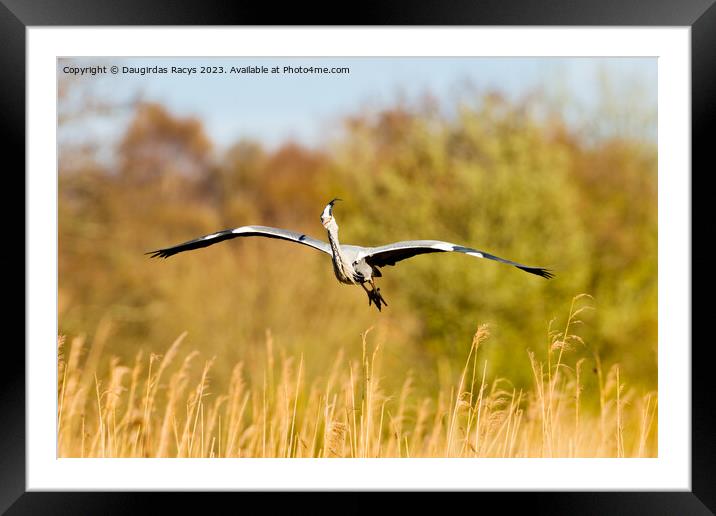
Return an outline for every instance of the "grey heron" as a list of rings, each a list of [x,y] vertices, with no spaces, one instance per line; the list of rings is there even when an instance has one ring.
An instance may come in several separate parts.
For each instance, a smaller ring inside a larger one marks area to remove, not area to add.
[[[376,247],[367,247],[340,244],[338,237],[338,227],[333,212],[335,202],[341,200],[337,198],[330,201],[325,207],[320,217],[322,224],[327,231],[328,243],[294,231],[264,226],[245,226],[216,232],[173,246],[146,253],[154,257],[167,258],[178,253],[205,247],[236,237],[259,236],[296,242],[316,249],[331,256],[335,275],[339,282],[351,285],[360,285],[368,295],[369,305],[374,304],[379,311],[387,304],[373,278],[382,276],[381,267],[393,266],[400,261],[422,254],[440,252],[459,252],[474,257],[493,260],[516,267],[522,270],[548,279],[553,277],[552,272],[545,268],[526,266],[476,249],[438,240],[416,240],[396,242]]]

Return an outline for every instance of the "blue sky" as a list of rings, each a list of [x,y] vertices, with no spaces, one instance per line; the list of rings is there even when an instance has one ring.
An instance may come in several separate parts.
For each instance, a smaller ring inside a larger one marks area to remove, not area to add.
[[[258,139],[271,148],[290,138],[311,146],[321,145],[335,130],[340,117],[395,104],[399,99],[410,102],[429,92],[448,107],[465,89],[467,82],[478,90],[495,89],[512,98],[518,98],[536,90],[542,90],[558,99],[565,95],[583,111],[595,108],[603,97],[604,81],[599,78],[607,77],[612,96],[628,105],[630,98],[655,112],[657,97],[657,62],[654,58],[357,58],[87,58],[58,61],[58,75],[64,66],[111,65],[133,67],[160,66],[164,67],[237,66],[350,66],[350,73],[338,75],[298,74],[133,74],[99,75],[92,78],[81,77],[76,80],[91,86],[94,95],[112,102],[122,102],[141,94],[145,100],[161,102],[178,116],[199,116],[213,141],[221,148],[243,138]],[[105,134],[109,137],[121,130],[126,120],[116,120],[111,123],[100,123],[92,128],[93,135]]]

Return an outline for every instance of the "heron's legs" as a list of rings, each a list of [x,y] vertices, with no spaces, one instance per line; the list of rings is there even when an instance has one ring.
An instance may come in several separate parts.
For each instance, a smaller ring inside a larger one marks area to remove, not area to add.
[[[364,283],[361,283],[361,285],[366,292],[368,296],[369,300],[369,306],[374,302],[379,311],[381,311],[381,304],[388,306],[387,302],[385,300],[380,292],[380,290],[374,283],[373,279],[370,279],[369,282],[372,288],[372,290],[367,289]]]
[[[380,292],[380,288],[376,287],[376,286],[373,279],[371,277],[370,283],[373,288],[374,296],[379,300],[386,306],[388,306],[387,302],[385,300]]]

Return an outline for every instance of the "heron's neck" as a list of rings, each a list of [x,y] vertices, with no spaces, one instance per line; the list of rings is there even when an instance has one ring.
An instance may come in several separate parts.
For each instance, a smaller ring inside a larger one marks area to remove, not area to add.
[[[338,227],[334,219],[330,224],[326,227],[329,241],[332,251],[334,268],[336,275],[340,281],[346,281],[353,282],[352,278],[353,274],[350,271],[350,266],[343,253],[338,238]]]
[[[338,227],[334,219],[328,225],[326,228],[328,235],[329,242],[332,249],[333,256],[339,258],[344,259],[341,249],[338,237]]]

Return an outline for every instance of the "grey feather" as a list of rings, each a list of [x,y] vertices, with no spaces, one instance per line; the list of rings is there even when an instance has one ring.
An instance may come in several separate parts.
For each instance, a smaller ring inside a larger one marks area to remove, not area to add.
[[[157,257],[165,258],[181,252],[206,247],[232,238],[252,236],[259,236],[290,241],[298,243],[312,247],[331,256],[331,249],[328,243],[315,239],[304,234],[283,229],[263,226],[243,226],[238,228],[224,230],[197,238],[177,245],[145,253]]]
[[[377,267],[393,266],[398,262],[422,254],[441,252],[458,252],[470,255],[475,257],[488,259],[514,266],[527,272],[547,278],[554,277],[550,270],[539,267],[531,267],[499,257],[483,251],[443,241],[429,240],[414,240],[397,242],[369,249],[365,252],[364,259],[370,264]]]

